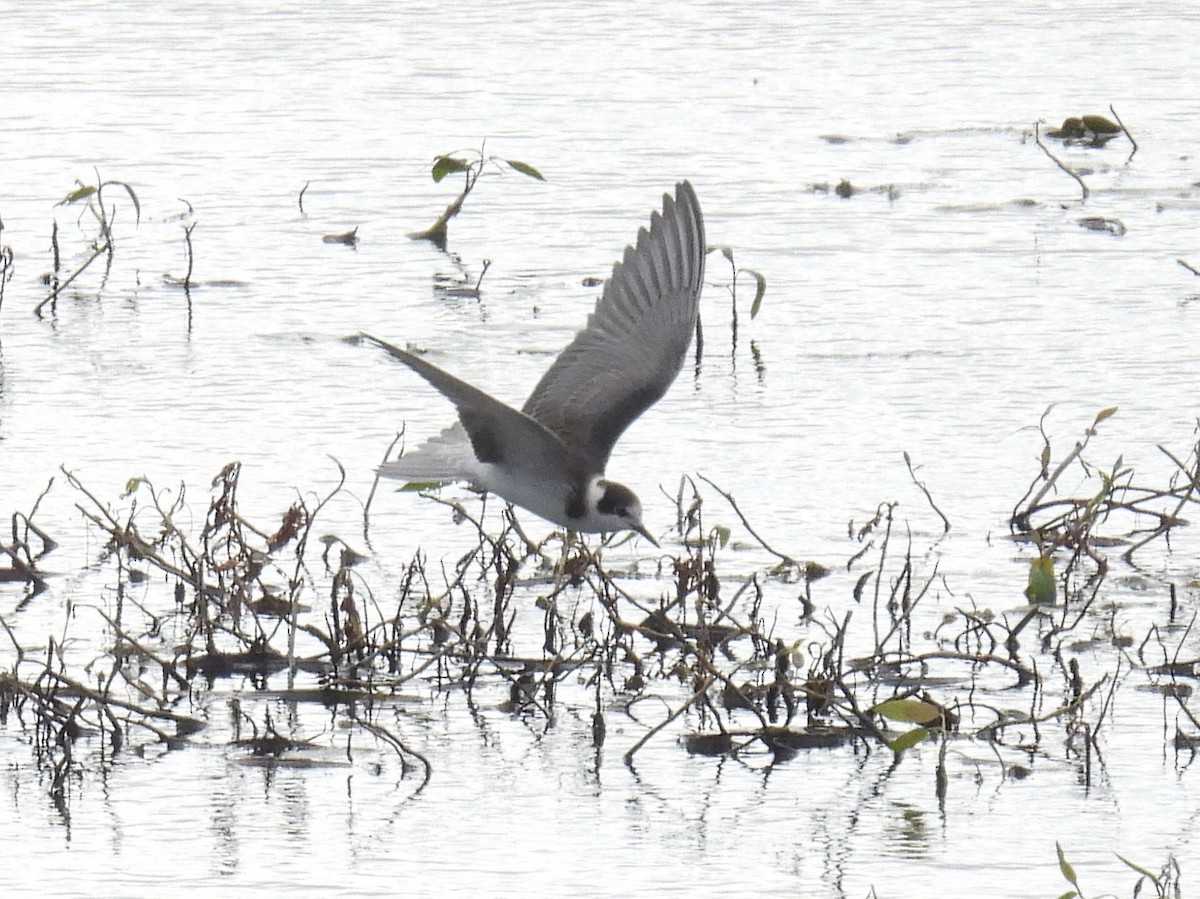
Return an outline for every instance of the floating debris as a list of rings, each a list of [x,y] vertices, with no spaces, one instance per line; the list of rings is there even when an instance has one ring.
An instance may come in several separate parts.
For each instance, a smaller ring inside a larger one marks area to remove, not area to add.
[[[1102,147],[1113,138],[1122,133],[1122,127],[1103,116],[1095,115],[1085,115],[1078,117],[1067,117],[1059,129],[1047,131],[1046,136],[1053,139],[1061,140],[1065,143],[1093,147]]]
[[[1127,231],[1126,227],[1120,220],[1101,217],[1084,217],[1078,221],[1079,225],[1086,229],[1096,231],[1104,231],[1112,234],[1115,236],[1123,236]]]
[[[247,282],[234,279],[215,279],[203,281],[189,280],[177,277],[165,272],[161,278],[166,286],[194,289],[199,287],[218,288],[243,288],[249,286]]]
[[[356,246],[358,242],[357,233],[357,227],[349,231],[337,234],[328,234],[323,237],[323,242],[330,244],[341,244],[351,246]]]

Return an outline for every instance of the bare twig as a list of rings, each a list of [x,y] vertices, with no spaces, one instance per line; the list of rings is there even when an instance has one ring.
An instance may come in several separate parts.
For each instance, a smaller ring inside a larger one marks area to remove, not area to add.
[[[665,718],[645,734],[624,754],[623,759],[627,766],[632,767],[633,757],[646,743],[689,709],[693,704],[704,698],[713,681],[713,677],[707,677],[687,700],[682,703]]]
[[[193,270],[193,251],[191,237],[193,231],[195,227],[195,222],[185,227],[185,240],[187,252],[187,269],[183,281],[183,285],[185,292],[190,290],[191,283],[190,281]]]
[[[47,297],[42,300],[34,309],[34,314],[41,318],[43,307],[57,298],[60,293],[64,290],[99,257],[110,250],[111,244],[106,241],[94,251],[92,255],[72,274],[64,281],[55,285]]]
[[[381,479],[380,470],[383,464],[389,461],[392,451],[404,438],[406,425],[402,425],[401,429],[392,440],[386,449],[380,465],[376,470],[369,493],[363,507],[363,536],[366,543],[370,547],[369,528],[369,511]]]
[[[944,526],[943,534],[947,534],[951,529],[950,522],[941,510],[934,502],[930,493],[924,483],[917,479],[908,451],[904,451],[903,456],[910,475],[914,483],[926,498],[930,506],[941,519]]]
[[[1040,123],[1035,123],[1035,140],[1038,147],[1063,171],[1075,179],[1080,186],[1082,191],[1082,200],[1086,201],[1089,196],[1089,190],[1081,177],[1062,162],[1048,149],[1042,140],[1040,133]]]
[[[1024,512],[1015,514],[1013,520],[1019,523],[1023,530],[1028,528],[1028,516],[1031,511],[1038,507],[1043,498],[1054,486],[1058,479],[1069,465],[1081,454],[1087,443],[1086,439],[1076,443],[1074,447],[1060,463],[1047,479],[1041,488],[1028,503]]]
[[[1111,103],[1109,106],[1110,111],[1129,140],[1133,148],[1127,159],[1127,163],[1135,155],[1139,146]]]
[[[350,718],[366,730],[392,746],[397,752],[400,757],[404,770],[409,769],[405,754],[417,759],[423,767],[424,774],[421,782],[412,795],[418,795],[429,783],[432,772],[432,765],[425,756],[409,747],[398,737],[382,726],[372,723],[351,709]]]
[[[797,569],[803,569],[803,566],[791,557],[773,548],[758,534],[740,509],[731,493],[726,492],[703,474],[697,476],[719,493],[733,509],[747,530],[765,550],[778,558],[786,564]]]

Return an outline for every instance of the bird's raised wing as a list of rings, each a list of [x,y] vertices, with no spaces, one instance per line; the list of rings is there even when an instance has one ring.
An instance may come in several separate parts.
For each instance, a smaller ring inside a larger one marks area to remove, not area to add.
[[[362,334],[361,338],[376,344],[417,372],[454,404],[476,459],[483,463],[502,464],[514,471],[528,471],[542,474],[547,477],[565,479],[567,470],[567,449],[556,435],[535,420],[435,366],[416,355],[370,335]],[[390,476],[403,477],[420,476],[400,465],[383,471]],[[448,439],[449,430],[432,442]]]
[[[640,229],[635,246],[627,247],[623,260],[617,263],[584,330],[565,348],[535,388],[522,411],[558,436],[575,459],[597,473],[603,472],[611,450],[622,433],[643,412],[661,398],[679,373],[695,328],[706,254],[703,220],[696,195],[688,181],[677,184],[675,198],[665,195],[663,211],[652,215],[649,230]]]

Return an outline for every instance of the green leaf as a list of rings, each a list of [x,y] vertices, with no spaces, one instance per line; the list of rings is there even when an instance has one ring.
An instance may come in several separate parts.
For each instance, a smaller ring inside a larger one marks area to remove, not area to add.
[[[539,171],[529,164],[516,160],[508,159],[506,162],[510,168],[517,172],[541,181],[545,181],[545,179]]]
[[[714,528],[714,532],[718,540],[718,544],[722,549],[726,547],[731,535],[731,531],[729,527],[719,525]]]
[[[906,732],[888,744],[894,752],[899,753],[921,742],[927,738],[929,732],[923,727],[918,727]]]
[[[919,699],[909,697],[890,699],[876,705],[870,710],[890,720],[906,723],[926,725],[941,721],[942,710],[937,706]]]
[[[1148,878],[1157,885],[1158,883],[1158,877],[1146,869],[1134,863],[1122,856],[1118,853],[1114,853],[1117,857],[1120,860],[1134,871]]]
[[[95,194],[96,190],[95,186],[84,185],[70,192],[58,205],[68,205],[87,198]]]
[[[1105,409],[1098,413],[1093,423],[1093,427],[1094,427],[1113,415],[1118,411],[1118,407],[1114,406]]]
[[[1056,847],[1060,870],[1066,880],[1078,889],[1076,873],[1071,865],[1066,859],[1065,854],[1060,844],[1056,840]]]
[[[462,159],[450,156],[438,156],[435,160],[431,172],[432,178],[435,183],[440,182],[445,177],[450,174],[467,171],[470,167],[470,163]]]
[[[401,492],[416,492],[436,489],[442,487],[445,483],[440,481],[415,481],[406,483],[398,489]]]
[[[1043,604],[1053,604],[1056,598],[1056,580],[1052,556],[1048,554],[1044,554],[1031,561],[1028,585],[1025,591],[1026,596],[1032,603]]]
[[[764,276],[757,271],[744,268],[740,270],[743,274],[748,274],[754,277],[757,285],[755,298],[752,304],[750,312],[751,320],[756,317],[760,309],[762,300],[765,294],[766,288],[766,280]]]

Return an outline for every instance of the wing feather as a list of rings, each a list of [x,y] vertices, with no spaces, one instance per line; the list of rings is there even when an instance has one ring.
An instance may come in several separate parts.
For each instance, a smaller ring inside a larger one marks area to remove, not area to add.
[[[567,449],[556,435],[531,417],[505,404],[414,354],[367,334],[362,336],[414,370],[451,401],[458,411],[459,424],[447,429],[418,450],[410,463],[402,459],[381,468],[381,473],[395,477],[427,477],[433,481],[453,477],[473,477],[479,466],[467,465],[466,447],[459,448],[464,430],[477,463],[501,464],[515,472],[528,472],[541,477],[565,479],[567,475]]]
[[[678,183],[674,198],[665,194],[662,213],[653,212],[649,229],[640,229],[635,245],[627,247],[612,273],[584,330],[564,349],[530,395],[522,411],[559,437],[576,462],[601,474],[613,447],[628,425],[663,396],[680,371],[695,328],[706,255],[704,225],[698,201],[689,181]]]

